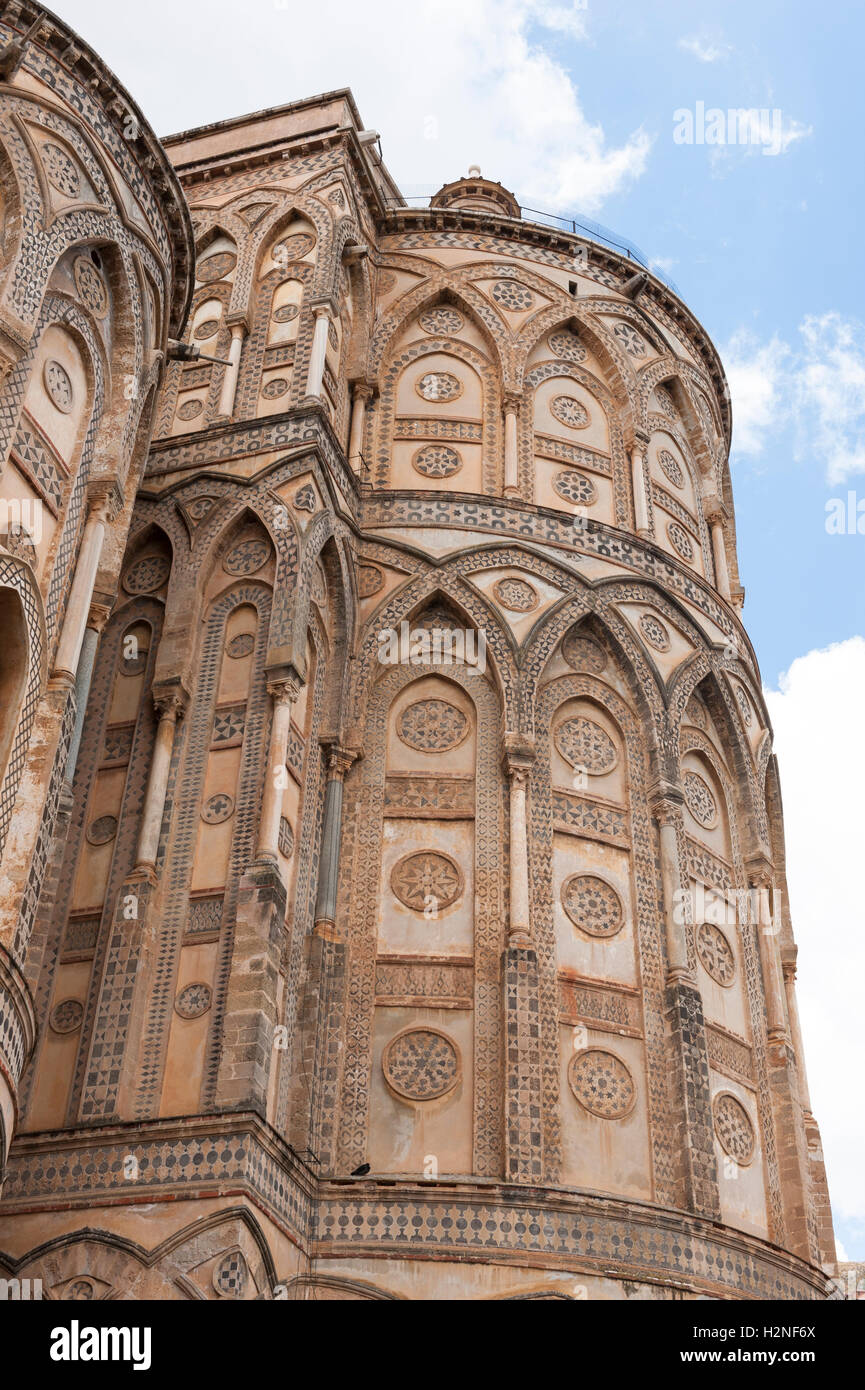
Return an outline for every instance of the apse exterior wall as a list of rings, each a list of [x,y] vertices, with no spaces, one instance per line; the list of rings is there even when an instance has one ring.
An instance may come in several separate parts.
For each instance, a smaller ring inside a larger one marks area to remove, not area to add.
[[[61,21],[34,5],[0,5],[0,575],[3,624],[0,790],[0,1174],[21,1115],[20,1081],[36,1040],[43,972],[45,894],[67,823],[72,775],[92,654],[115,597],[131,514],[145,462],[158,383],[168,335],[179,331],[185,317],[192,249],[188,211],[173,169],[133,101],[99,59]],[[61,1011],[68,1024],[78,1015],[72,995]]]
[[[196,279],[184,339],[210,358],[170,363],[161,384],[154,434],[94,667],[67,828],[41,901],[33,1049],[0,1208],[5,1266],[67,1297],[380,1298],[822,1298],[835,1250],[816,1125],[810,1110],[795,1004],[795,948],[786,903],[780,794],[756,660],[743,628],[728,461],[730,414],[722,367],[703,330],[672,292],[608,249],[513,217],[513,197],[486,180],[449,185],[444,205],[406,209],[348,92],[337,92],[166,140],[188,201],[196,240]],[[448,660],[429,646],[443,632]]]

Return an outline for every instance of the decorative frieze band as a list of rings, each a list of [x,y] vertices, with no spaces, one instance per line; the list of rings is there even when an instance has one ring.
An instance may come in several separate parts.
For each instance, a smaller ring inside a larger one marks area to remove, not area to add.
[[[475,811],[474,779],[455,776],[435,776],[418,774],[389,775],[386,780],[384,815],[390,817],[426,817],[438,819],[461,819],[474,817]]]
[[[707,1024],[706,1030],[709,1061],[711,1065],[721,1071],[750,1084],[755,1084],[755,1073],[752,1049],[745,1041],[717,1025]]]
[[[627,811],[590,798],[574,796],[558,790],[552,792],[554,829],[567,833],[578,833],[582,836],[599,840],[627,848],[630,840]]]
[[[474,964],[472,959],[457,962],[451,961],[400,960],[380,957],[376,963],[376,1004],[400,1007],[426,1007],[469,1009],[473,1008],[474,982]]]
[[[571,1025],[583,1023],[599,1031],[611,1032],[642,1037],[642,1019],[638,992],[622,986],[572,979],[559,976],[559,1017],[561,1022]]]

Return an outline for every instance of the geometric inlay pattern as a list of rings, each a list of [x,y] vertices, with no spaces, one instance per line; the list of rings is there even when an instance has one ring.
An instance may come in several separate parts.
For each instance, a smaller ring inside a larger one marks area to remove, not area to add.
[[[640,631],[647,642],[658,651],[664,652],[670,649],[670,638],[668,630],[662,622],[652,614],[642,614],[639,619]]]
[[[587,671],[598,675],[606,668],[607,656],[598,643],[574,629],[570,629],[562,641],[562,653],[569,666],[578,671]]]
[[[463,890],[463,874],[458,864],[449,855],[435,851],[420,851],[404,856],[394,866],[391,873],[391,888],[397,898],[413,911],[422,912],[426,909],[438,910],[450,907],[460,896]]]
[[[211,1005],[212,993],[210,986],[203,982],[195,982],[184,987],[178,994],[175,1000],[175,1010],[180,1017],[187,1019],[197,1018],[207,1012]]]
[[[638,357],[646,356],[647,350],[646,343],[642,337],[630,324],[619,321],[613,327],[613,334],[624,347],[629,354]]]
[[[130,594],[145,594],[155,592],[167,581],[170,571],[170,562],[166,556],[152,555],[141,558],[130,567],[123,577],[123,588]]]
[[[561,722],[554,731],[554,743],[561,756],[574,767],[581,767],[593,775],[602,775],[610,772],[616,765],[618,757],[614,743],[604,729],[592,720],[581,716],[577,716]]]
[[[223,559],[223,569],[228,574],[242,576],[253,574],[262,568],[271,557],[271,547],[267,539],[251,538],[242,541],[233,547]]]
[[[447,477],[456,473],[462,466],[462,460],[458,452],[446,446],[430,444],[419,450],[412,458],[412,464],[416,471],[426,476],[433,477]]]
[[[561,331],[552,334],[549,339],[549,345],[555,356],[560,359],[575,362],[583,362],[587,356],[586,350],[576,335],[571,332]]]
[[[555,475],[553,482],[554,489],[562,497],[576,504],[590,505],[597,500],[597,491],[592,481],[575,470],[565,470]]]
[[[209,256],[199,262],[196,273],[196,277],[200,283],[212,283],[222,278],[233,270],[236,264],[236,256],[229,252],[220,252]]]
[[[589,423],[589,414],[585,407],[577,398],[567,395],[558,395],[550,402],[550,410],[553,416],[561,423],[572,429],[585,428]]]
[[[50,1017],[50,1026],[54,1032],[62,1034],[73,1032],[80,1028],[83,1018],[83,1007],[79,999],[67,998],[57,1004],[52,1011]]]
[[[73,263],[73,273],[77,291],[84,305],[99,319],[104,318],[108,312],[109,302],[105,282],[91,259],[85,256],[78,256]]]
[[[201,811],[201,818],[205,823],[213,825],[225,822],[234,812],[234,801],[232,797],[224,792],[211,796],[204,804]]]
[[[663,449],[658,453],[658,461],[663,471],[671,483],[679,489],[683,488],[685,480],[683,471],[679,463],[669,450]]]
[[[732,984],[736,973],[735,960],[732,949],[724,933],[712,922],[705,921],[695,926],[695,941],[698,957],[709,975],[718,983],[726,987]]]
[[[527,287],[517,282],[508,280],[509,281],[499,281],[494,284],[491,292],[493,300],[502,307],[515,312],[524,311],[530,308],[534,301],[534,297]]]
[[[463,328],[463,320],[460,314],[452,308],[438,307],[426,312],[420,316],[419,322],[421,327],[428,333],[434,335],[445,335],[458,333]]]
[[[387,1083],[397,1094],[411,1100],[424,1101],[438,1098],[452,1090],[459,1080],[460,1062],[456,1046],[445,1034],[430,1028],[416,1028],[400,1033],[389,1041],[382,1055],[382,1068]]]
[[[69,198],[75,198],[80,190],[80,179],[78,171],[73,161],[60,146],[52,143],[43,144],[41,151],[44,168],[49,182],[59,191]]]
[[[754,1129],[750,1118],[745,1108],[737,1098],[729,1093],[721,1093],[715,1096],[713,1104],[713,1117],[716,1134],[724,1150],[740,1164],[744,1165],[749,1163],[753,1157],[756,1143]]]
[[[280,817],[278,836],[278,847],[281,854],[287,858],[292,855],[294,847],[294,837],[291,825],[285,816]]]
[[[687,770],[683,778],[683,788],[686,802],[690,811],[696,820],[706,828],[712,828],[717,822],[718,813],[715,798],[710,788],[703,778],[693,771]]]
[[[589,1048],[575,1053],[568,1066],[568,1080],[575,1098],[590,1113],[606,1119],[622,1119],[632,1110],[636,1099],[636,1087],[629,1069],[619,1057],[603,1049]]]
[[[46,359],[43,370],[43,381],[48,395],[55,407],[62,413],[67,414],[71,412],[74,404],[74,393],[71,380],[65,368],[57,361],[53,359]]]
[[[245,1290],[248,1274],[246,1262],[242,1253],[236,1250],[229,1253],[217,1264],[213,1276],[213,1286],[217,1293],[224,1297],[241,1298]],[[289,238],[289,240],[305,240],[305,238]]]
[[[527,581],[514,577],[506,577],[497,581],[493,586],[493,594],[501,605],[510,611],[521,612],[530,612],[538,605],[538,596],[536,591]]]
[[[682,526],[676,521],[668,523],[667,534],[674,549],[685,559],[690,560],[693,556],[693,546],[690,538]]]
[[[226,654],[231,658],[238,659],[250,655],[254,649],[255,643],[255,635],[250,632],[241,632],[230,638],[225,647]]]
[[[428,699],[413,703],[402,712],[397,725],[397,733],[402,742],[413,749],[430,752],[440,752],[452,749],[462,742],[469,730],[469,723],[465,714],[457,707],[441,699]]]
[[[363,564],[358,567],[357,577],[359,597],[364,598],[370,597],[381,590],[384,586],[385,580],[384,574],[376,565]]]
[[[92,822],[88,827],[86,833],[86,838],[90,844],[99,846],[108,843],[115,838],[118,826],[117,818],[110,815],[105,815]]]
[[[459,379],[451,373],[443,371],[431,371],[423,374],[416,383],[416,390],[423,399],[430,401],[451,401],[456,399],[463,393],[463,386]]]
[[[567,915],[574,924],[589,935],[600,938],[611,938],[621,929],[624,919],[622,903],[618,893],[609,883],[593,874],[575,874],[566,879],[561,888],[561,901]]]

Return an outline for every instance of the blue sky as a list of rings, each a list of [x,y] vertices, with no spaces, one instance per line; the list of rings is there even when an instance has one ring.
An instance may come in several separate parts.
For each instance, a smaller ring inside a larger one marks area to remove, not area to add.
[[[865,199],[863,52],[865,10],[858,4],[728,0],[724,6],[591,0],[585,6],[551,0],[319,0],[247,0],[239,14],[232,0],[149,0],[145,12],[105,0],[54,0],[56,10],[102,54],[162,134],[350,85],[366,122],[380,131],[385,160],[405,193],[429,192],[477,163],[531,206],[567,214],[580,210],[635,241],[672,278],[721,351],[731,385],[734,416],[733,468],[741,577],[747,591],[744,615],[767,685],[784,790],[791,899],[800,953],[800,999],[813,1103],[822,1129],[837,1229],[849,1258],[865,1259],[865,1205],[860,982],[865,976],[865,917],[858,873],[865,833],[861,808],[865,748],[858,736],[865,683],[865,536],[827,534],[826,501],[852,491],[865,500],[865,339],[860,241]],[[774,157],[753,146],[682,145],[673,141],[674,111],[706,106],[778,111],[784,149]]]

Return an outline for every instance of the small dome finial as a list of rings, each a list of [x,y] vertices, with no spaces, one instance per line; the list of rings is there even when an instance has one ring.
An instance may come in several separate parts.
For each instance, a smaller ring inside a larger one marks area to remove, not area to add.
[[[481,168],[476,164],[472,164],[468,169],[467,177],[474,178],[481,178]]]

